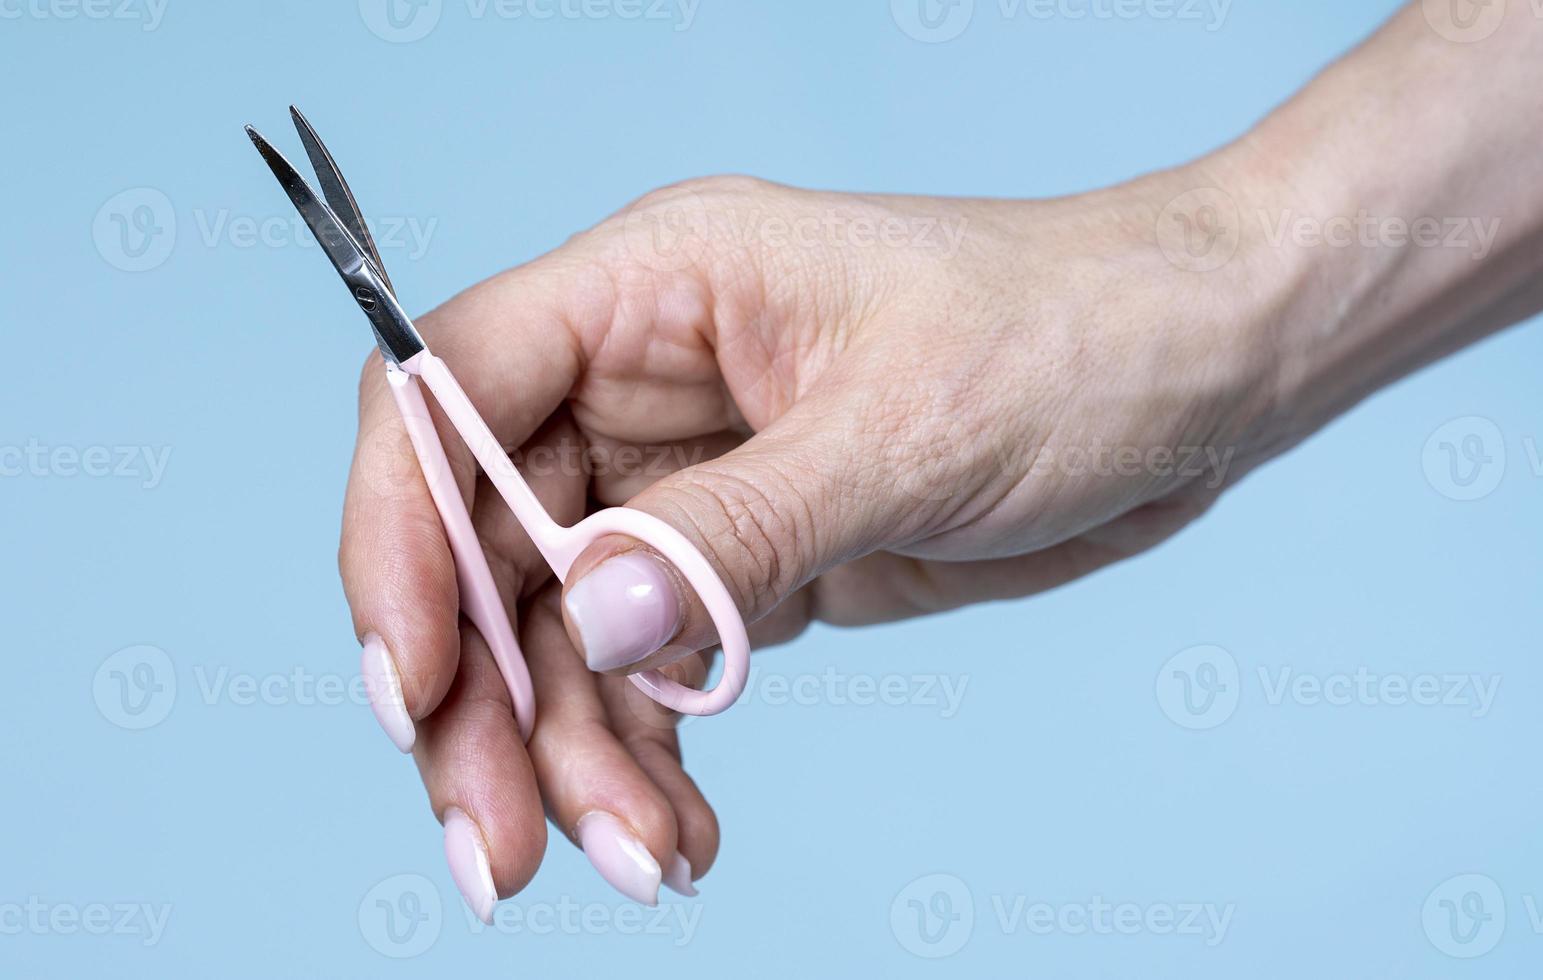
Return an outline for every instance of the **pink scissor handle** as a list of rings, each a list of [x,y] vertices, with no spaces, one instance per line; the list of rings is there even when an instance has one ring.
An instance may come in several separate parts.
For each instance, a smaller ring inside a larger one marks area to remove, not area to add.
[[[534,725],[535,699],[528,669],[486,559],[416,378],[390,365],[386,376],[450,544],[456,567],[462,609],[488,645],[511,696],[522,739],[529,740]]]
[[[655,669],[631,675],[632,682],[655,701],[678,712],[695,715],[716,715],[737,701],[749,678],[749,644],[745,625],[735,603],[710,563],[678,530],[651,514],[623,506],[596,512],[570,528],[559,528],[556,553],[548,553],[548,559],[560,580],[565,582],[573,561],[594,541],[608,534],[622,534],[638,540],[659,553],[677,569],[700,598],[713,621],[724,655],[724,672],[718,683],[711,690],[699,691],[677,683]]]
[[[631,676],[632,682],[657,703],[686,714],[709,715],[723,711],[738,699],[749,677],[749,644],[744,622],[730,594],[707,559],[677,530],[650,514],[628,508],[612,508],[595,513],[572,527],[559,526],[545,511],[445,363],[427,350],[403,363],[400,371],[420,375],[559,580],[564,582],[576,558],[594,541],[607,534],[627,534],[652,548],[673,564],[701,599],[714,624],[724,655],[724,673],[716,686],[706,692],[688,688],[651,670]],[[468,517],[461,535],[469,544],[457,547],[454,515],[446,516],[443,488],[434,494],[461,569],[460,551],[475,549],[478,561],[461,580],[469,618],[488,635],[471,611],[474,604],[486,618],[496,616],[507,630],[508,621]],[[510,630],[510,648],[520,670],[506,670],[502,658],[498,662],[519,711],[518,683],[533,706],[527,670]],[[431,489],[448,481],[449,495],[463,518],[465,509],[436,435],[431,439],[445,478],[428,477]],[[420,392],[417,401],[427,419]],[[418,386],[401,384],[415,392]]]

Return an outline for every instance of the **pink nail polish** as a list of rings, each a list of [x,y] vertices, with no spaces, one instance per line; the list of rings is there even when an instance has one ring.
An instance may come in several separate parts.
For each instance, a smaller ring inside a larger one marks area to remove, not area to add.
[[[572,587],[565,598],[565,607],[580,636],[586,661],[591,670],[607,671],[637,663],[657,651],[674,636],[680,625],[681,604],[669,573],[659,560],[644,552],[634,551],[606,560]]]
[[[491,924],[496,894],[491,872],[490,861],[484,837],[475,823],[460,808],[450,807],[444,814],[444,843],[446,856],[453,879],[467,904],[482,922]]]
[[[656,905],[662,876],[660,866],[641,841],[631,834],[614,815],[601,811],[591,811],[579,819],[576,829],[580,844],[587,858],[606,881],[628,898],[649,906]]]
[[[677,850],[663,876],[663,884],[678,894],[688,897],[696,897],[699,893],[692,880],[692,870],[688,860]]]
[[[384,642],[378,635],[372,632],[365,636],[361,657],[361,674],[372,710],[379,724],[400,751],[406,754],[412,750],[416,738],[415,726],[406,708],[400,677],[394,660]]]

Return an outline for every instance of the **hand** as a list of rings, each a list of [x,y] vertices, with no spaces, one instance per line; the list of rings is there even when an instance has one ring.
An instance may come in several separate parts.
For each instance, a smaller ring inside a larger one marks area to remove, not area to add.
[[[660,191],[544,258],[475,287],[419,322],[556,517],[572,522],[593,505],[625,504],[654,513],[692,539],[717,567],[761,645],[793,637],[813,619],[855,625],[1038,592],[1150,547],[1202,512],[1222,489],[1385,382],[1539,308],[1534,241],[1541,209],[1507,197],[1505,174],[1527,136],[1507,120],[1537,113],[1536,86],[1492,81],[1532,76],[1542,33],[1522,18],[1489,47],[1434,44],[1415,8],[1240,143],[1196,164],[1091,195],[1037,203],[807,193],[741,178],[698,181]],[[521,634],[539,702],[535,733],[521,746],[504,689],[476,631],[459,627],[453,563],[374,357],[363,377],[360,441],[346,505],[341,564],[379,714],[397,744],[415,751],[461,888],[480,915],[530,879],[545,845],[541,806],[624,894],[649,902],[666,876],[685,891],[715,858],[719,832],[710,808],[682,769],[673,730],[643,709],[620,674],[663,664],[701,677],[701,660],[684,656],[714,642],[707,616],[673,571],[631,540],[605,539],[580,557],[562,594],[443,418],[440,431]],[[1483,263],[1462,252],[1365,245],[1347,252],[1269,233],[1271,215],[1355,216],[1369,200],[1396,216],[1515,213]],[[1453,141],[1437,115],[1410,108],[1497,91],[1520,109],[1472,114],[1467,141]],[[1424,149],[1390,181],[1385,148],[1413,141]]]
[[[1043,590],[1153,544],[1199,513],[1246,461],[1235,456],[1267,360],[1217,339],[1247,319],[1219,276],[1203,291],[1152,244],[1152,220],[1179,178],[1169,175],[1083,199],[1035,204],[815,194],[741,178],[698,181],[658,192],[543,259],[484,283],[419,320],[427,341],[448,362],[553,515],[571,524],[591,506],[628,504],[654,513],[688,535],[716,565],[761,645],[792,637],[813,619],[862,624]],[[507,601],[517,617],[538,698],[538,722],[527,751],[521,746],[498,674],[476,630],[460,627],[452,559],[375,356],[362,378],[361,435],[346,507],[341,563],[383,722],[401,748],[414,748],[462,886],[479,912],[528,881],[545,845],[540,803],[626,894],[651,902],[663,876],[688,889],[717,853],[716,819],[681,767],[674,733],[622,678],[597,676],[671,663],[714,642],[708,618],[670,568],[631,540],[606,539],[581,556],[562,599],[546,568],[448,424],[439,427]]]

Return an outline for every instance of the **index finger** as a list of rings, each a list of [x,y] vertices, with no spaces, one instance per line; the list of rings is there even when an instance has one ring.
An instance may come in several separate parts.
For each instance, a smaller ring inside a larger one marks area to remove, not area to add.
[[[415,723],[430,714],[449,690],[459,658],[459,594],[453,557],[426,478],[412,448],[408,425],[432,425],[442,445],[460,498],[469,509],[477,471],[473,454],[430,398],[430,419],[403,419],[390,392],[380,357],[372,352],[360,383],[360,430],[345,500],[339,564],[356,632],[364,646],[362,669],[375,715],[399,749],[409,752],[417,735]],[[496,436],[507,446],[523,443],[568,395],[581,370],[576,318],[610,297],[608,278],[587,276],[571,263],[554,262],[552,256],[471,287],[416,323],[430,348],[455,367],[457,377]]]

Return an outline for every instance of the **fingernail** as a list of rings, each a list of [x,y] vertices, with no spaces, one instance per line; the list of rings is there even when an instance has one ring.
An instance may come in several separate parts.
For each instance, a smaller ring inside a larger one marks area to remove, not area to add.
[[[696,897],[699,893],[692,880],[692,870],[688,860],[678,850],[674,855],[667,870],[663,876],[663,883],[673,891],[687,897]]]
[[[640,840],[627,831],[616,817],[603,811],[592,811],[579,819],[576,829],[580,844],[587,858],[606,881],[627,897],[649,906],[657,905],[661,875],[661,867]]]
[[[484,837],[475,823],[460,808],[450,807],[444,814],[444,841],[446,857],[454,882],[469,907],[483,923],[491,924],[496,894],[491,873],[490,861]]]
[[[630,552],[604,561],[569,590],[564,605],[579,633],[586,662],[592,671],[605,671],[631,665],[653,654],[674,636],[680,625],[680,603],[668,572],[658,560],[643,552]]]
[[[372,632],[365,636],[361,658],[361,673],[373,713],[386,734],[401,752],[408,753],[414,746],[416,734],[414,723],[406,708],[400,677],[393,658],[382,639]]]

